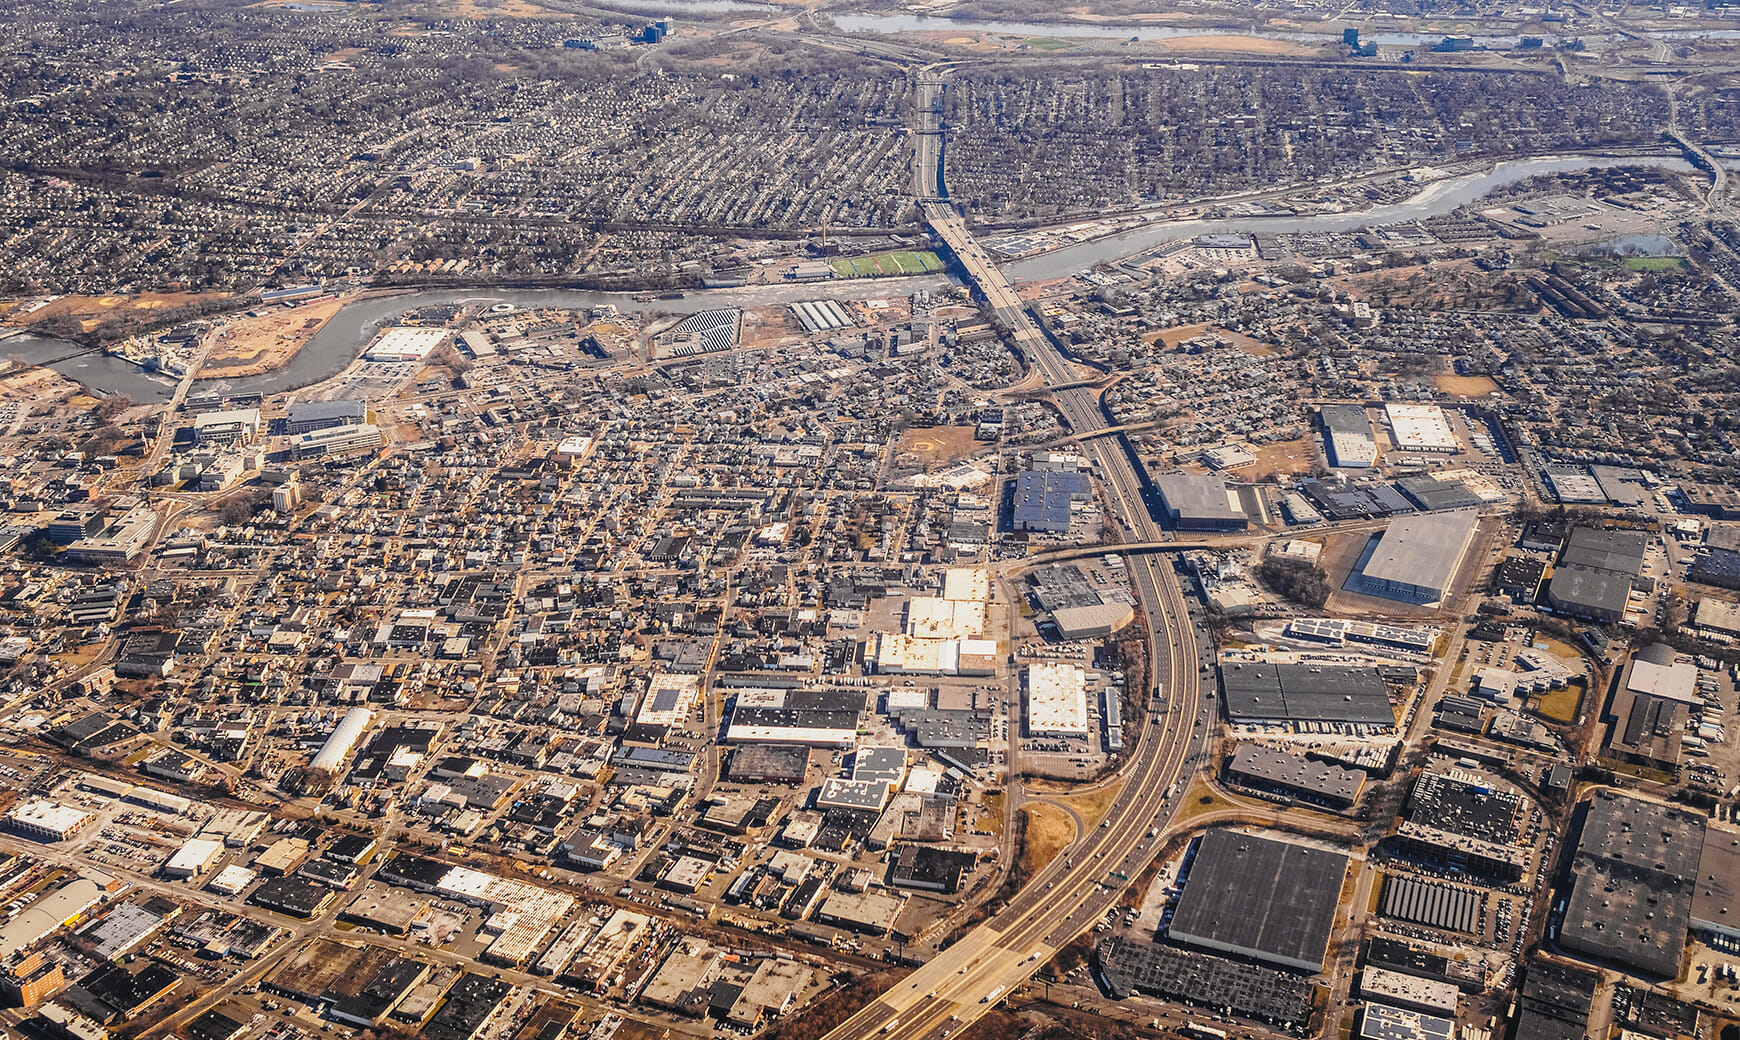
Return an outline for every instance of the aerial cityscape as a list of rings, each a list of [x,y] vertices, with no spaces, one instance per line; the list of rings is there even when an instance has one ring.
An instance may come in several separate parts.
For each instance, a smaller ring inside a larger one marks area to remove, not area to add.
[[[0,21],[0,819],[0,1034],[17,1040],[1740,1040],[1740,7],[1731,3],[1223,0],[381,0],[15,0]]]

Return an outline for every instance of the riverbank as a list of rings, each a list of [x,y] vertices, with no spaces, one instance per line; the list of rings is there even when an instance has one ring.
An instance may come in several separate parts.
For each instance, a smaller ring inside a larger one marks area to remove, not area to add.
[[[215,339],[211,354],[201,368],[198,378],[240,378],[272,372],[290,362],[351,299],[343,296],[243,318],[225,324],[212,333]]]

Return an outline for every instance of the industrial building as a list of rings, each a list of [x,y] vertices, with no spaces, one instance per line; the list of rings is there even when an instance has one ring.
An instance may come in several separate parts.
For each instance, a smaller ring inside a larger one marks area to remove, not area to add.
[[[363,356],[365,360],[379,362],[400,362],[421,361],[446,340],[449,334],[446,329],[437,327],[398,326],[386,329],[370,344]]]
[[[1248,744],[1240,746],[1226,766],[1226,775],[1231,782],[1262,791],[1271,791],[1336,810],[1351,808],[1362,795],[1366,782],[1366,773],[1333,763],[1316,761],[1297,754]]]
[[[66,558],[77,562],[102,565],[124,565],[133,562],[149,542],[156,530],[158,516],[147,504],[136,504],[119,518],[96,531],[71,543],[66,550]]]
[[[1248,525],[1248,519],[1235,492],[1219,476],[1190,474],[1180,470],[1157,475],[1154,480],[1168,524],[1179,530],[1244,530]]]
[[[1322,970],[1330,932],[1348,862],[1346,855],[1292,842],[1216,828],[1203,835],[1170,926],[1170,938],[1181,943],[1314,973]]]
[[[1705,835],[1704,817],[1688,811],[1603,790],[1587,803],[1581,834],[1571,867],[1572,890],[1560,929],[1559,944],[1564,948],[1661,977],[1677,977],[1692,911]]]
[[[1358,469],[1370,468],[1376,464],[1376,446],[1369,418],[1364,407],[1357,405],[1325,405],[1320,412],[1320,419],[1323,429],[1328,460],[1331,467]]]
[[[205,839],[190,839],[182,844],[160,869],[163,876],[171,878],[188,878],[195,877],[208,871],[223,854],[225,845],[220,841]]]
[[[814,690],[759,689],[737,689],[726,734],[727,741],[738,743],[768,743],[813,746],[849,746],[855,741],[859,719],[865,707],[866,695],[862,689],[833,688]]]
[[[1012,526],[1015,531],[1051,534],[1068,534],[1073,504],[1091,500],[1091,483],[1084,473],[1047,470],[1023,472],[1017,477],[1012,504]]]
[[[1456,1035],[1455,1019],[1432,1015],[1383,1003],[1366,1002],[1361,1007],[1358,1031],[1353,1040],[1453,1040]]]
[[[1624,619],[1633,582],[1643,570],[1646,536],[1639,531],[1610,531],[1578,526],[1571,533],[1570,538],[1547,586],[1546,601],[1553,609],[1574,617],[1610,623]]]
[[[1433,404],[1389,403],[1384,408],[1395,445],[1400,450],[1410,452],[1455,453],[1459,448],[1456,438],[1441,408]]]
[[[1232,661],[1221,665],[1220,679],[1226,716],[1233,723],[1272,725],[1344,725],[1382,731],[1394,728],[1395,718],[1387,683],[1378,669],[1365,666],[1316,663],[1303,664]]]
[[[1395,519],[1366,552],[1348,585],[1355,591],[1413,603],[1429,604],[1439,602],[1447,595],[1477,528],[1478,514],[1468,509],[1447,512],[1413,514]]]
[[[11,809],[3,819],[6,830],[40,842],[55,842],[68,839],[95,820],[94,815],[86,811],[37,798]]]
[[[1068,736],[1087,737],[1089,730],[1085,672],[1079,666],[1057,663],[1042,663],[1029,666],[1026,670],[1027,733],[1032,736]]]
[[[352,754],[374,717],[373,711],[361,707],[349,710],[328,739],[317,752],[310,764],[312,769],[341,773],[348,765]]]

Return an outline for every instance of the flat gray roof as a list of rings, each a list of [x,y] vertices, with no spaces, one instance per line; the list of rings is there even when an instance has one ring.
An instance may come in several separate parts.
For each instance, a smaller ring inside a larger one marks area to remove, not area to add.
[[[1337,852],[1218,828],[1203,835],[1169,931],[1179,941],[1313,971],[1321,970],[1332,923],[1346,871],[1348,857]]]
[[[1381,582],[1442,591],[1447,589],[1461,561],[1478,519],[1477,514],[1469,509],[1441,512],[1412,514],[1397,518],[1387,528],[1362,569],[1362,575],[1369,582]]]

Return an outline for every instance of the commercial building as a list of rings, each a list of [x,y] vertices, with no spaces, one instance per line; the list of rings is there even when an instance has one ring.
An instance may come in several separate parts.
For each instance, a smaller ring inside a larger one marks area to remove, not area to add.
[[[373,450],[380,447],[384,441],[383,432],[377,425],[365,423],[350,425],[337,425],[319,429],[299,435],[291,443],[292,456],[296,459],[314,458],[340,455],[352,452]]]
[[[1413,603],[1436,603],[1446,596],[1477,528],[1478,516],[1474,511],[1455,511],[1413,514],[1395,519],[1367,551],[1349,584],[1355,591]]]
[[[399,326],[386,329],[373,341],[363,355],[365,360],[380,362],[399,362],[420,361],[446,340],[449,334],[445,328],[432,327]]]
[[[1244,530],[1248,525],[1248,519],[1235,492],[1230,489],[1224,479],[1217,476],[1188,474],[1181,470],[1158,474],[1154,479],[1167,520],[1174,528],[1182,530]]]
[[[1677,977],[1691,917],[1705,835],[1704,817],[1684,810],[1603,790],[1587,803],[1581,835],[1571,866],[1572,890],[1560,929],[1559,944],[1564,948],[1661,977]]]
[[[291,435],[297,435],[335,427],[363,424],[367,418],[367,404],[360,400],[337,400],[333,401],[320,401],[288,405],[285,432]]]
[[[260,412],[258,408],[243,408],[200,413],[196,416],[193,429],[196,445],[246,445],[251,443],[259,436]]]
[[[1051,617],[1060,638],[1071,641],[1106,637],[1121,629],[1135,619],[1132,605],[1126,602],[1113,601],[1088,605],[1060,607],[1052,612]]]
[[[1358,989],[1360,998],[1426,1014],[1455,1017],[1459,995],[1458,987],[1448,982],[1414,976],[1368,965],[1361,973]]]
[[[41,842],[57,842],[71,837],[95,820],[94,815],[83,810],[36,798],[18,806],[7,813],[3,820],[7,830]]]
[[[830,892],[815,912],[813,918],[817,923],[827,924],[874,936],[887,935],[905,904],[905,898],[892,892],[870,889],[859,893],[838,891]]]
[[[1454,453],[1459,450],[1457,440],[1441,408],[1433,404],[1390,403],[1384,407],[1396,448],[1409,452]]]
[[[1346,855],[1288,841],[1214,828],[1203,835],[1170,926],[1170,937],[1181,943],[1314,973],[1321,971],[1347,865]]]
[[[1367,1002],[1361,1007],[1359,1028],[1354,1040],[1454,1040],[1456,1029],[1454,1019],[1427,1014],[1382,1003]]]
[[[1328,460],[1331,467],[1361,469],[1376,465],[1376,446],[1369,418],[1364,407],[1356,405],[1327,405],[1322,408],[1319,416],[1323,429]]]
[[[1027,732],[1032,736],[1070,736],[1087,737],[1089,729],[1085,672],[1079,666],[1057,663],[1045,663],[1030,665],[1026,670]]]

